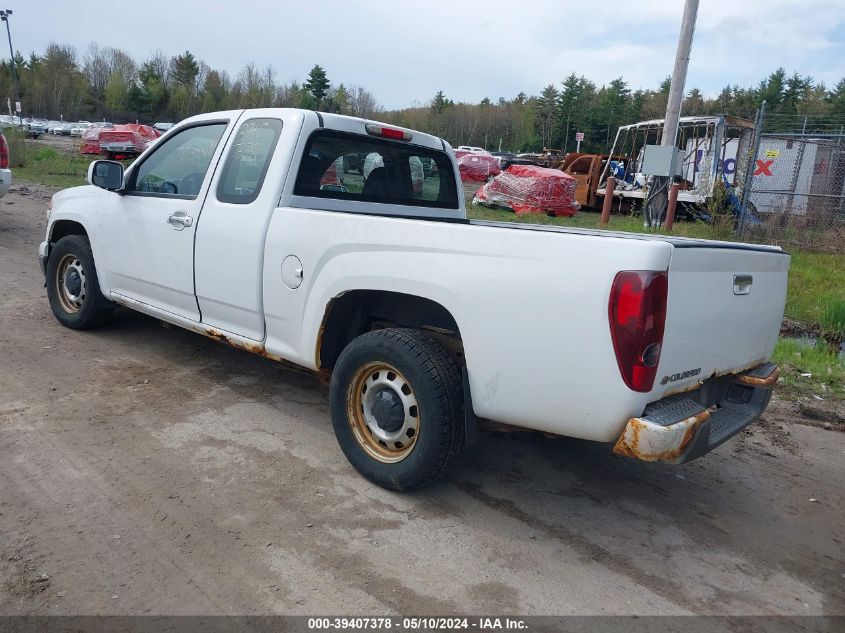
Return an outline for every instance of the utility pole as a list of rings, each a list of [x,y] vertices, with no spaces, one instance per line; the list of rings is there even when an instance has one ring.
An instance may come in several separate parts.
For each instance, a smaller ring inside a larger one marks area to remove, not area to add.
[[[662,146],[675,146],[688,66],[699,4],[699,0],[685,0],[684,9],[668,99],[661,140]],[[653,176],[648,195],[644,205],[644,226],[660,226],[667,208],[670,187],[674,177]]]
[[[0,10],[0,18],[6,25],[10,51],[10,62],[13,79],[15,83],[16,95],[16,109],[19,119],[19,125],[22,125],[21,112],[17,110],[17,106],[20,102],[20,94],[19,77],[16,68],[9,23],[9,18],[13,13],[13,11],[9,9],[4,10]]]
[[[671,81],[661,141],[664,146],[675,144],[683,98],[686,78],[699,4],[699,0],[685,0],[685,4],[673,71]]]

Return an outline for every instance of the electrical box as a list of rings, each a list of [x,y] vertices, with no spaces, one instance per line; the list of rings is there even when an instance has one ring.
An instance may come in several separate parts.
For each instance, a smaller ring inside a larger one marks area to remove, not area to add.
[[[673,176],[682,176],[683,166],[683,159],[680,149],[674,146],[652,145],[645,145],[642,166],[640,170],[643,174],[654,176],[668,177]]]

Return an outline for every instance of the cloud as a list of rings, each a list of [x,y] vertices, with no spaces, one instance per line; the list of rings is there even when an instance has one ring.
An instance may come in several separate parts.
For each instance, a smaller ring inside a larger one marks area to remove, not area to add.
[[[602,4],[594,2],[551,0],[429,0],[423,4],[380,0],[328,0],[292,3],[266,0],[243,0],[239,3],[217,0],[146,0],[143,5],[116,4],[101,16],[91,14],[88,2],[54,1],[29,4],[16,11],[12,24],[14,43],[22,52],[42,51],[51,40],[74,45],[82,52],[94,37],[101,46],[121,47],[141,61],[159,48],[171,56],[188,49],[214,68],[225,70],[234,78],[247,63],[273,67],[279,80],[304,79],[313,63],[324,65],[332,82],[364,85],[388,108],[427,102],[439,89],[455,100],[476,101],[484,97],[512,97],[522,91],[534,95],[551,82],[557,84],[572,72],[583,74],[600,85],[622,75],[634,89],[654,87],[671,72],[683,5],[681,0],[640,0],[635,3]],[[715,94],[726,84],[752,85],[779,66],[833,84],[845,73],[845,7],[842,0],[702,0],[686,88],[699,87],[707,94]]]

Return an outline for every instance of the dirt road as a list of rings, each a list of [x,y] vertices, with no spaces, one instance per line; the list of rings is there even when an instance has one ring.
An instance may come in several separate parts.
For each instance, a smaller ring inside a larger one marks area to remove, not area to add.
[[[60,328],[49,312],[36,259],[48,199],[38,189],[0,199],[0,613],[9,614],[316,614],[583,613],[842,614],[845,601],[844,434],[770,417],[709,456],[680,468],[640,463],[613,456],[607,446],[524,434],[488,436],[475,446],[444,482],[418,494],[396,495],[370,485],[350,468],[336,445],[329,421],[326,389],[311,378],[274,367],[259,358],[141,316],[124,313],[106,330],[84,334]]]

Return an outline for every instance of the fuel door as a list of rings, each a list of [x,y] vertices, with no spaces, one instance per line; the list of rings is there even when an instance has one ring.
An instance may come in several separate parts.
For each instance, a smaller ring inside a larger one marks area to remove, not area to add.
[[[294,255],[288,255],[283,261],[281,268],[281,272],[284,283],[291,289],[296,289],[301,285],[303,277],[303,267],[299,258]]]

